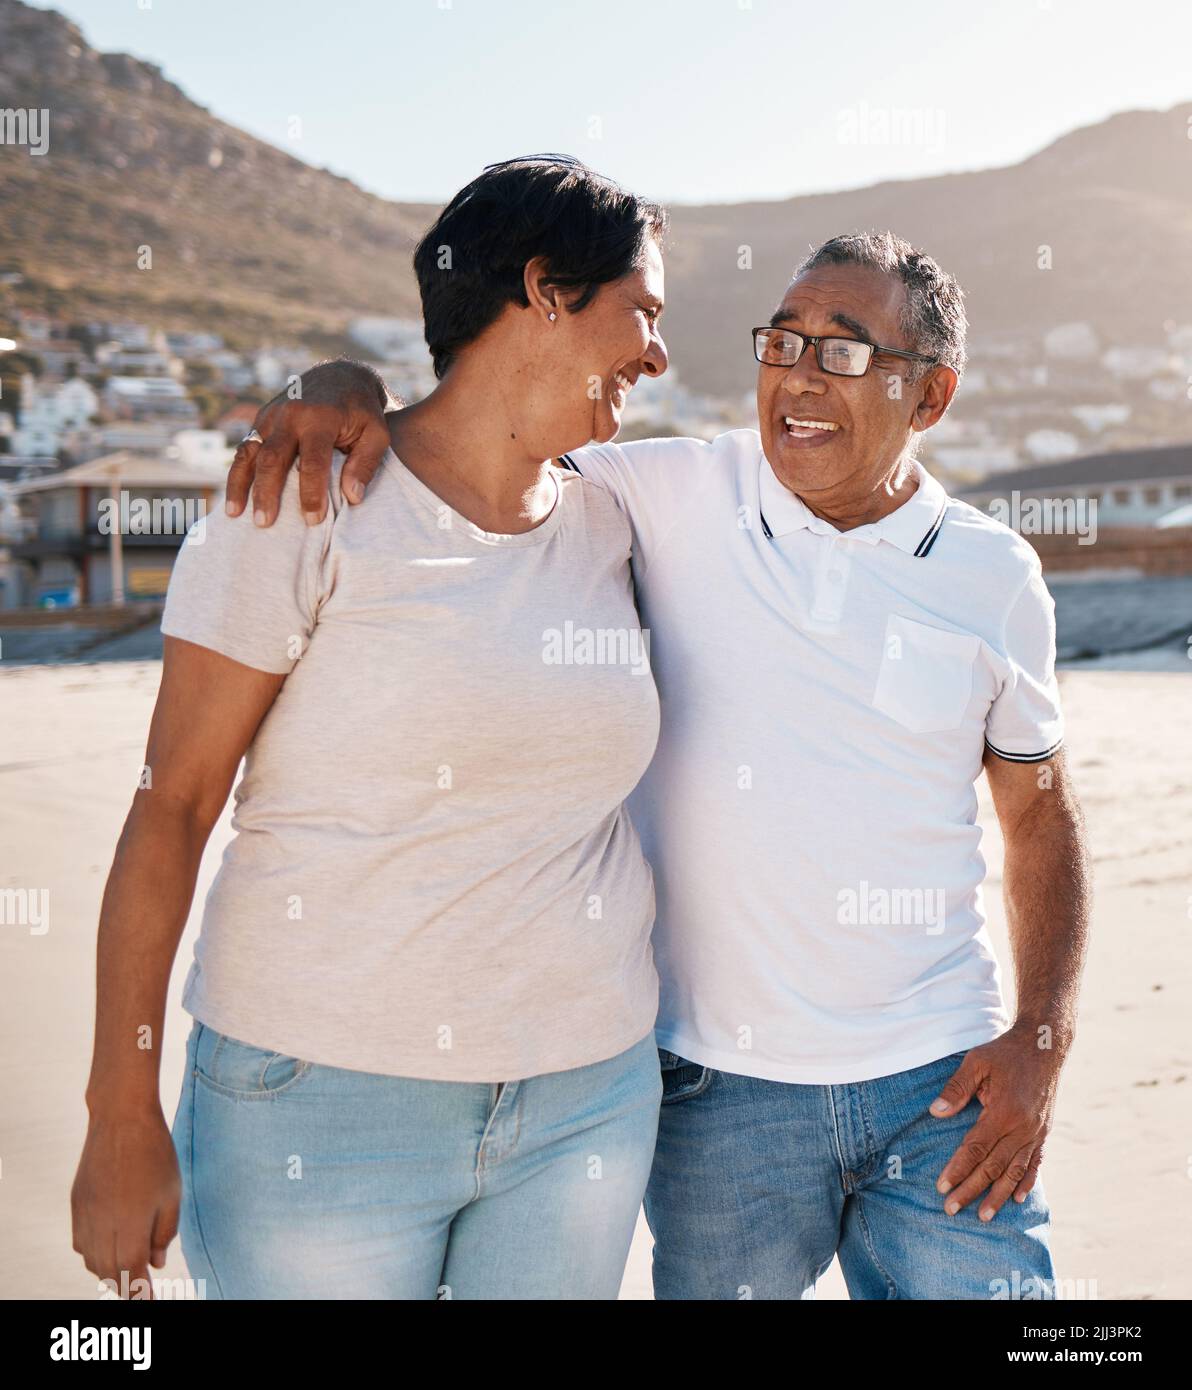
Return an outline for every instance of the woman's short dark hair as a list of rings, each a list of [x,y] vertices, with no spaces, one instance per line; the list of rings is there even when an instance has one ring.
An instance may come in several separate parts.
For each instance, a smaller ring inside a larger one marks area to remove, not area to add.
[[[663,237],[667,216],[660,206],[635,196],[571,157],[548,154],[519,158],[492,165],[455,195],[419,243],[413,259],[421,295],[426,339],[437,377],[442,378],[457,351],[479,336],[510,303],[528,306],[523,279],[526,262],[544,256],[553,285],[580,292],[570,307],[574,313],[588,306],[600,286],[626,275],[640,265],[650,240]]]

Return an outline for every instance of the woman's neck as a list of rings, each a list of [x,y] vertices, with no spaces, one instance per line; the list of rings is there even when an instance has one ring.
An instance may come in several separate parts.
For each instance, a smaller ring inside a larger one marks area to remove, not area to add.
[[[393,449],[404,465],[444,502],[483,530],[510,535],[531,530],[547,518],[556,500],[557,490],[549,472],[551,460],[535,456],[518,437],[517,417],[510,400],[476,372],[462,371],[457,365],[426,399],[387,416]]]

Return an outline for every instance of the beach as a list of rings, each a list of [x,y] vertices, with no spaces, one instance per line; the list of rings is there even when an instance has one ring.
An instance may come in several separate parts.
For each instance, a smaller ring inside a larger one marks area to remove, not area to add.
[[[1077,1296],[1136,1299],[1192,1298],[1192,954],[1188,946],[1192,922],[1192,666],[1187,669],[1071,669],[1061,672],[1071,766],[1086,813],[1095,868],[1096,905],[1077,1039],[1066,1069],[1042,1177],[1053,1208],[1056,1271]],[[48,920],[0,926],[2,1021],[0,1027],[0,1298],[94,1298],[97,1286],[71,1248],[69,1192],[85,1129],[83,1094],[89,1065],[93,1011],[95,927],[104,880],[140,767],[161,663],[152,660],[8,668],[0,674],[0,845],[0,889],[48,890]],[[163,1057],[162,1096],[167,1119],[176,1107],[189,1019],[178,1002],[206,892],[230,832],[226,812],[205,853],[196,899],[174,972]],[[989,872],[985,903],[1008,992],[1013,985],[1000,896],[1001,841],[982,782],[981,814]],[[650,1298],[650,1239],[641,1222],[621,1297]],[[835,1265],[821,1284],[820,1297],[847,1297]],[[186,1269],[176,1241],[163,1276],[181,1279]]]

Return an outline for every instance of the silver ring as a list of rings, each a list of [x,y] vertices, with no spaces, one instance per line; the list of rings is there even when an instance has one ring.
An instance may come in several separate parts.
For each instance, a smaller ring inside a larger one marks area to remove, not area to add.
[[[264,444],[263,436],[254,428],[241,440],[241,445],[255,442]]]

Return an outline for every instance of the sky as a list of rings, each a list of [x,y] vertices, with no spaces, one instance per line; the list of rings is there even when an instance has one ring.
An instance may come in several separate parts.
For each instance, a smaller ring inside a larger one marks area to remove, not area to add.
[[[223,119],[382,195],[405,201],[443,202],[487,163],[540,150],[572,153],[636,191],[670,203],[732,202],[783,197],[1017,162],[1067,131],[1129,108],[1161,109],[1192,100],[1192,2],[1181,0],[705,0],[58,0],[38,4],[74,19],[92,46],[153,60],[191,97]]]

